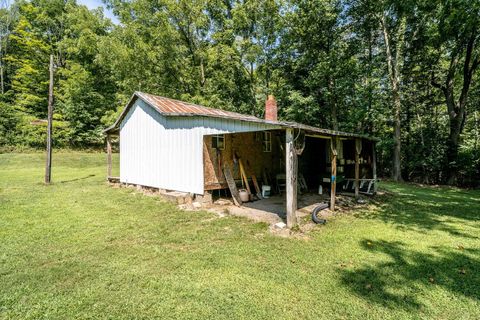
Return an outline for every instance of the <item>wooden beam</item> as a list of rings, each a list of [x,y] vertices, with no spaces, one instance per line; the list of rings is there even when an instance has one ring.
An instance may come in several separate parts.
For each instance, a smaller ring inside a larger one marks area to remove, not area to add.
[[[221,182],[217,183],[213,183],[205,184],[204,186],[204,190],[206,191],[219,190],[228,188],[228,186],[227,182]]]
[[[108,133],[106,139],[107,157],[107,179],[112,176],[112,150],[111,135],[109,134]]]
[[[362,140],[358,138],[356,139],[355,140],[355,198],[359,198],[359,184],[360,184],[359,180],[360,176],[360,165],[359,160],[362,149]]]
[[[296,219],[297,201],[297,172],[298,168],[297,163],[297,155],[295,150],[294,141],[294,134],[292,128],[288,128],[286,131],[286,203],[287,223],[287,227],[290,228],[294,227],[297,223]]]
[[[376,143],[374,142],[372,142],[372,169],[373,173],[374,185],[373,194],[376,194],[377,190],[377,172],[376,153]]]
[[[325,139],[329,140],[332,138],[329,136],[314,134],[307,134],[304,136],[308,137],[312,137],[314,138]]]
[[[331,193],[330,206],[330,210],[333,211],[335,210],[335,203],[336,195],[335,197],[336,190],[336,186],[337,164],[337,145],[338,139],[337,141],[336,137],[332,137],[330,145],[331,147],[331,179]]]
[[[247,159],[246,168],[246,169],[249,175],[250,174],[256,192],[256,196],[260,199],[264,199],[263,198],[260,186],[259,187],[258,181],[254,172],[250,166],[250,164],[248,160]]]

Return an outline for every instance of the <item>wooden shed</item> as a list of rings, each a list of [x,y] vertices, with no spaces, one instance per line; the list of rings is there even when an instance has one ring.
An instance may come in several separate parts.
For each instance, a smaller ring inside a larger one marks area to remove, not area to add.
[[[300,184],[305,189],[318,190],[322,185],[331,191],[331,208],[334,208],[339,173],[342,178],[342,189],[350,189],[357,196],[361,191],[371,194],[375,193],[376,183],[375,139],[362,135],[328,130],[291,122],[278,121],[276,101],[270,95],[266,103],[265,119],[202,106],[136,91],[116,122],[107,129],[108,176],[111,177],[112,136],[119,137],[120,162],[120,182],[202,195],[217,190],[229,190],[234,198],[238,199],[235,188],[241,184],[251,192],[261,197],[261,186],[268,185],[274,188],[274,192],[285,193],[286,201],[287,225],[291,227],[296,223],[297,193]]]

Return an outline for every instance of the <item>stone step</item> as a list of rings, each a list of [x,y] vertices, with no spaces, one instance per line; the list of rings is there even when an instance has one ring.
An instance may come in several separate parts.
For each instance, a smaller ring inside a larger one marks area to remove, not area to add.
[[[176,204],[186,204],[191,203],[192,199],[191,195],[189,193],[176,191],[166,191],[164,192],[159,192],[160,196],[166,200]]]

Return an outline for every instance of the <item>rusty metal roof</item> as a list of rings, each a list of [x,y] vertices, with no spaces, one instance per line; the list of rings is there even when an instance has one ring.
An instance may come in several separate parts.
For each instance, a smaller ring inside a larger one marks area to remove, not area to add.
[[[203,106],[168,98],[140,92],[136,92],[136,95],[149,104],[154,107],[162,114],[168,116],[188,116],[195,115],[200,116],[215,117],[228,118],[247,121],[256,120],[262,120],[254,116],[237,113]]]
[[[113,125],[103,131],[107,133],[113,133],[117,132],[120,124],[135,100],[139,98],[151,106],[164,116],[181,116],[185,117],[194,116],[212,117],[259,123],[263,123],[268,125],[272,125],[272,129],[281,127],[286,128],[291,128],[304,130],[309,132],[322,134],[332,136],[357,137],[372,140],[379,140],[366,135],[343,132],[319,128],[306,125],[294,122],[278,121],[272,121],[259,118],[251,115],[247,115],[229,111],[207,107],[177,100],[173,99],[140,92],[135,92],[127,105],[119,117]]]

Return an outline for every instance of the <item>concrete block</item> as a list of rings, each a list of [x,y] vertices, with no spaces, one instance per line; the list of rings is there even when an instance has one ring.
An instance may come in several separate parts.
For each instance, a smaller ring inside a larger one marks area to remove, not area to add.
[[[275,223],[274,226],[275,229],[284,229],[288,226],[283,222],[277,222],[279,223]]]
[[[207,191],[203,194],[205,195],[195,195],[195,201],[207,204],[212,204],[213,202],[213,198],[211,193]]]
[[[202,203],[198,202],[196,202],[196,201],[192,203],[192,206],[196,209],[200,209],[202,207]]]

